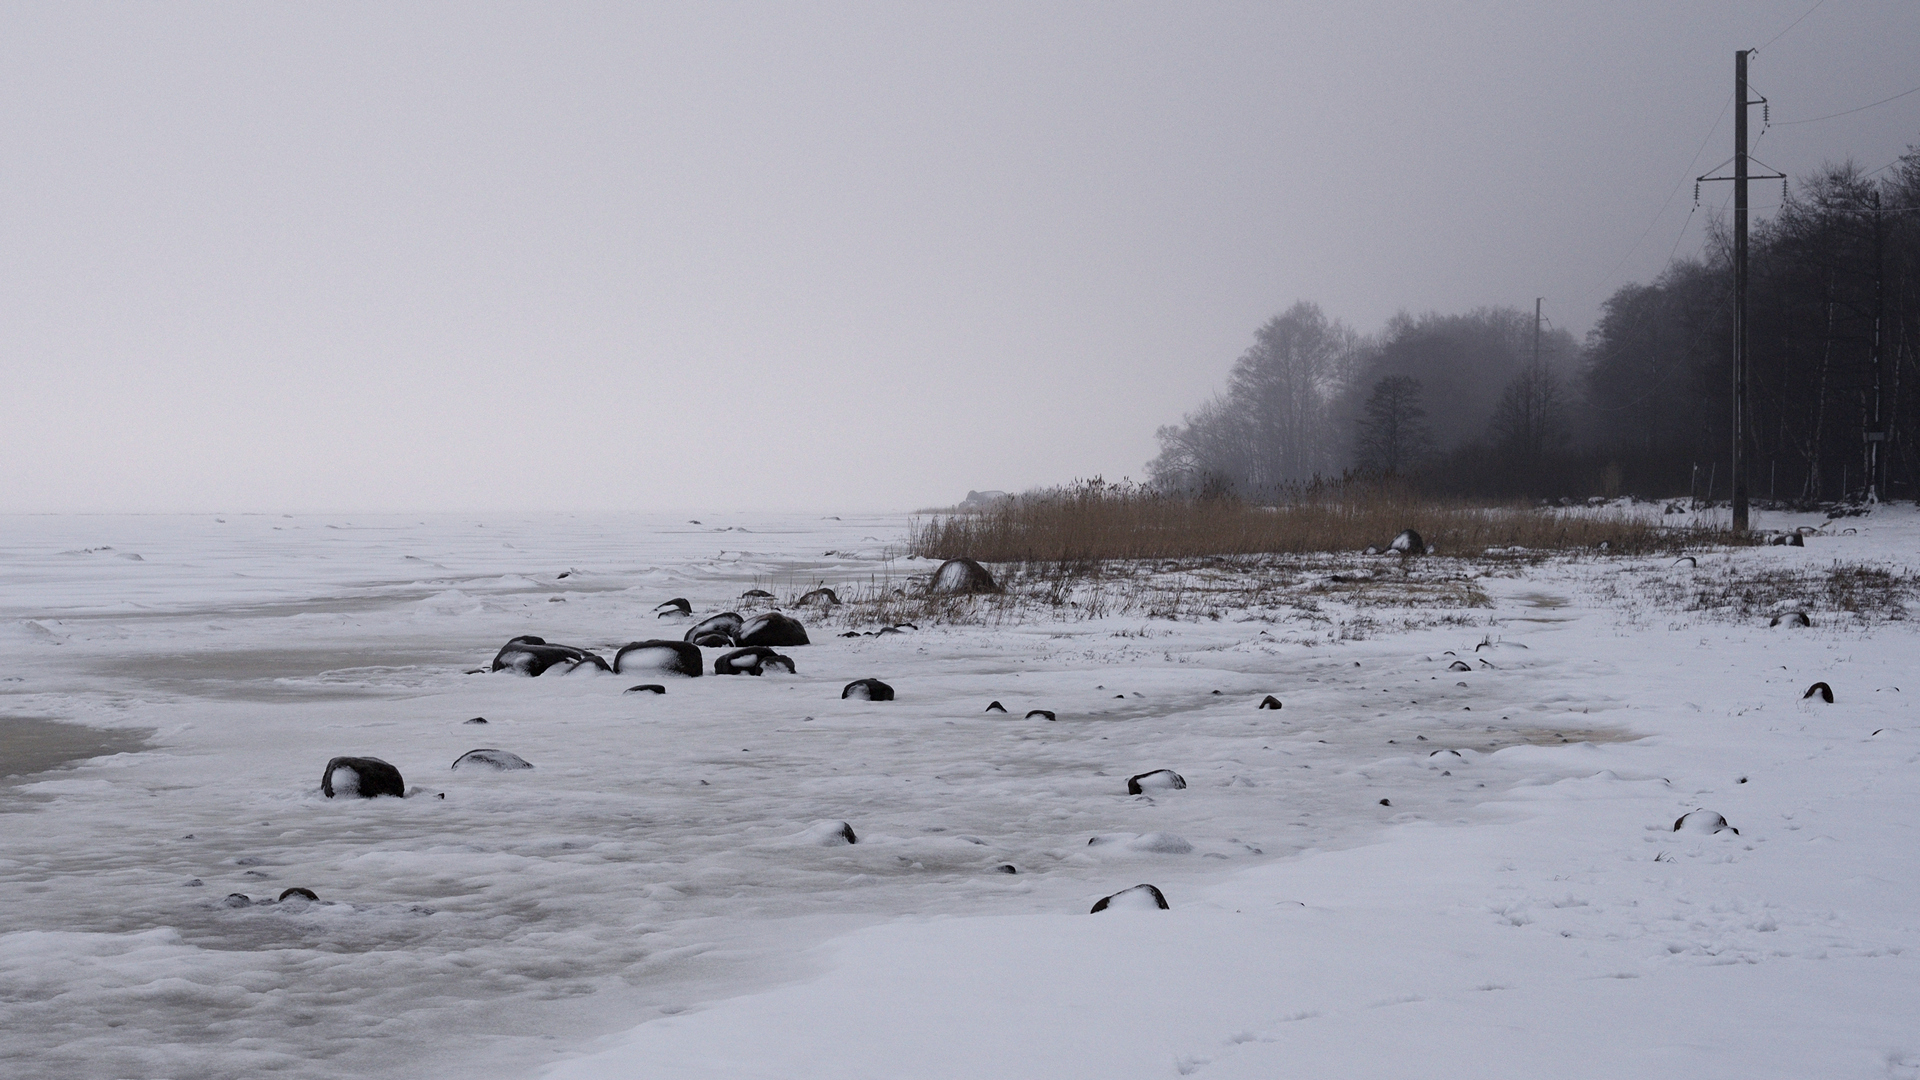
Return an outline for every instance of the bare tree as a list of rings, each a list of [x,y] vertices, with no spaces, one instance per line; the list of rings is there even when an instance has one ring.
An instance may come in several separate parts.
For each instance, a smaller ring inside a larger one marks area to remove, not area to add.
[[[1418,379],[1403,375],[1384,377],[1376,381],[1358,419],[1354,453],[1356,463],[1363,472],[1382,477],[1397,476],[1432,450],[1432,439],[1420,401],[1422,385]]]
[[[1257,330],[1253,345],[1233,364],[1225,393],[1183,418],[1183,424],[1159,429],[1162,452],[1148,467],[1156,485],[1190,491],[1202,486],[1225,487],[1244,492],[1267,492],[1335,470],[1341,449],[1331,405],[1348,377],[1359,337],[1341,323],[1327,318],[1317,305],[1301,301]]]

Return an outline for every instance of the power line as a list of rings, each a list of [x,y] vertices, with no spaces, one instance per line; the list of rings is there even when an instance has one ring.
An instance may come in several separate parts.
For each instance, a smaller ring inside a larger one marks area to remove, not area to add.
[[[1790,120],[1780,122],[1782,126],[1804,124],[1822,121],[1848,115],[1876,107],[1920,92],[1920,85],[1908,90],[1869,104],[1823,116],[1799,120]]]
[[[1757,53],[1775,43],[1796,27],[1809,16],[1825,4],[1827,0],[1817,0],[1812,6],[1798,18],[1760,48],[1751,50],[1752,53]]]
[[[1636,241],[1613,267],[1598,279],[1593,286],[1578,296],[1571,298],[1576,302],[1583,301],[1608,282],[1634,255],[1687,182],[1683,174]],[[1691,173],[1696,166],[1699,158],[1716,133],[1732,103],[1729,96],[1713,125],[1692,157],[1686,172]]]

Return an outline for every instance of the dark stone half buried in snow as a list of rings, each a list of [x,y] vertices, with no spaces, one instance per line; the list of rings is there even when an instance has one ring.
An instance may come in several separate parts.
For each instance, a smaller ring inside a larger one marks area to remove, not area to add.
[[[1143,883],[1100,899],[1092,907],[1090,913],[1097,913],[1108,910],[1171,910],[1163,893],[1156,886]]]
[[[705,647],[730,647],[738,644],[738,638],[743,621],[741,616],[734,612],[725,612],[704,619],[690,627],[682,637],[685,642]],[[710,639],[717,635],[722,639],[716,643],[702,638]]]
[[[773,594],[765,589],[753,588],[741,594],[740,599],[753,599],[772,598]]]
[[[1454,660],[1448,667],[1448,671],[1469,671],[1473,670],[1471,665],[1459,660]]]
[[[674,615],[691,615],[691,604],[686,598],[675,598],[658,605],[655,609],[657,615],[664,617]]]
[[[751,646],[730,652],[716,659],[714,665],[714,675],[741,675],[760,676],[771,670],[783,669],[789,674],[795,673],[796,667],[792,659],[764,646]]]
[[[489,722],[483,717],[475,717],[462,722],[465,724],[470,725],[479,724],[483,725]]]
[[[929,591],[936,594],[994,593],[1000,591],[991,574],[978,562],[970,558],[947,559],[935,572],[929,586]]]
[[[607,662],[596,654],[574,647],[547,643],[540,637],[528,635],[513,638],[497,653],[491,665],[491,671],[509,670],[524,676],[538,676],[557,666],[564,674],[586,664],[603,672],[611,669]]]
[[[702,675],[703,662],[699,647],[686,642],[663,639],[653,639],[624,645],[616,654],[613,669],[617,673],[655,672],[693,677]]]
[[[837,636],[844,638],[857,638],[863,636],[859,631],[848,631],[840,634]]]
[[[1006,713],[1007,711],[1003,705],[999,701],[995,700],[986,707],[985,712],[993,712]]]
[[[891,686],[877,679],[866,678],[851,682],[843,688],[842,699],[877,701],[894,701],[895,693]]]
[[[1720,813],[1697,808],[1675,820],[1672,831],[1678,832],[1682,830],[1704,832],[1712,834],[1727,830],[1739,836],[1739,830],[1731,826]]]
[[[743,624],[737,635],[738,643],[743,646],[796,647],[810,644],[807,633],[803,625],[793,618],[778,612],[768,612],[756,616]]]
[[[1804,611],[1795,611],[1773,616],[1769,625],[1775,627],[1785,624],[1789,626],[1810,627],[1810,619]]]
[[[357,795],[364,798],[383,796],[404,797],[404,782],[399,770],[389,763],[377,758],[343,756],[330,759],[323,773],[321,788],[326,797]]]
[[[1129,795],[1140,795],[1151,790],[1181,790],[1187,787],[1186,781],[1178,773],[1168,769],[1158,769],[1130,777],[1127,782],[1127,790]]]
[[[291,887],[284,890],[278,897],[278,901],[283,903],[293,898],[298,898],[310,901],[315,901],[319,899],[316,893],[309,889],[302,887]]]
[[[1427,553],[1427,546],[1420,534],[1416,531],[1410,528],[1404,530],[1396,536],[1390,545],[1391,550],[1403,555],[1423,555]]]
[[[1048,721],[1054,721],[1057,719],[1055,713],[1048,710],[1037,709],[1029,711],[1025,716],[1024,719],[1032,719],[1038,717]]]
[[[482,767],[502,771],[533,769],[533,765],[517,755],[503,750],[488,748],[482,748],[469,751],[457,758],[449,768],[457,770],[463,767]]]
[[[625,690],[622,694],[628,694],[644,692],[656,694],[665,694],[666,690],[663,684],[648,683],[636,685]]]
[[[804,605],[815,605],[832,606],[842,603],[833,589],[824,587],[810,591],[799,598],[798,603]]]
[[[222,901],[222,906],[230,908],[244,908],[252,905],[251,899],[247,894],[239,893],[230,893]]]
[[[1261,709],[1265,709],[1278,710],[1283,708],[1282,702],[1276,697],[1272,695],[1266,695],[1256,708]]]
[[[818,822],[800,834],[805,841],[820,846],[832,846],[855,845],[860,841],[849,822],[828,820]]]
[[[1824,702],[1830,704],[1834,702],[1833,692],[1828,683],[1821,681],[1811,685],[1803,695],[1803,700],[1814,697],[1818,695]]]

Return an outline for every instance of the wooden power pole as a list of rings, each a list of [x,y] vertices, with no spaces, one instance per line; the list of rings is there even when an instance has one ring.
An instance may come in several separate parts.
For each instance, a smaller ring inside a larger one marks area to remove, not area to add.
[[[1737,534],[1747,533],[1749,527],[1746,446],[1748,338],[1747,329],[1748,253],[1748,91],[1747,82],[1748,50],[1736,51],[1734,191],[1734,302],[1732,462],[1732,529]]]

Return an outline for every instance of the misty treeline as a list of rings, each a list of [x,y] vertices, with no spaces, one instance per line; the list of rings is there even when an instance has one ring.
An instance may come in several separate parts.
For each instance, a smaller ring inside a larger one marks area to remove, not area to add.
[[[1731,226],[1715,219],[1702,257],[1676,260],[1654,282],[1617,289],[1583,342],[1518,308],[1484,308],[1462,314],[1397,315],[1376,333],[1364,334],[1302,301],[1266,323],[1233,366],[1225,389],[1158,435],[1162,451],[1149,465],[1150,482],[1161,490],[1274,499],[1326,480],[1383,480],[1429,494],[1480,497],[1727,496],[1731,457],[1733,276]],[[1871,482],[1880,498],[1920,495],[1914,437],[1920,430],[1920,149],[1873,177],[1846,164],[1800,179],[1782,209],[1750,230],[1748,428],[1751,495],[1757,499],[1802,504],[1866,497]],[[1877,477],[1867,468],[1877,445]]]

